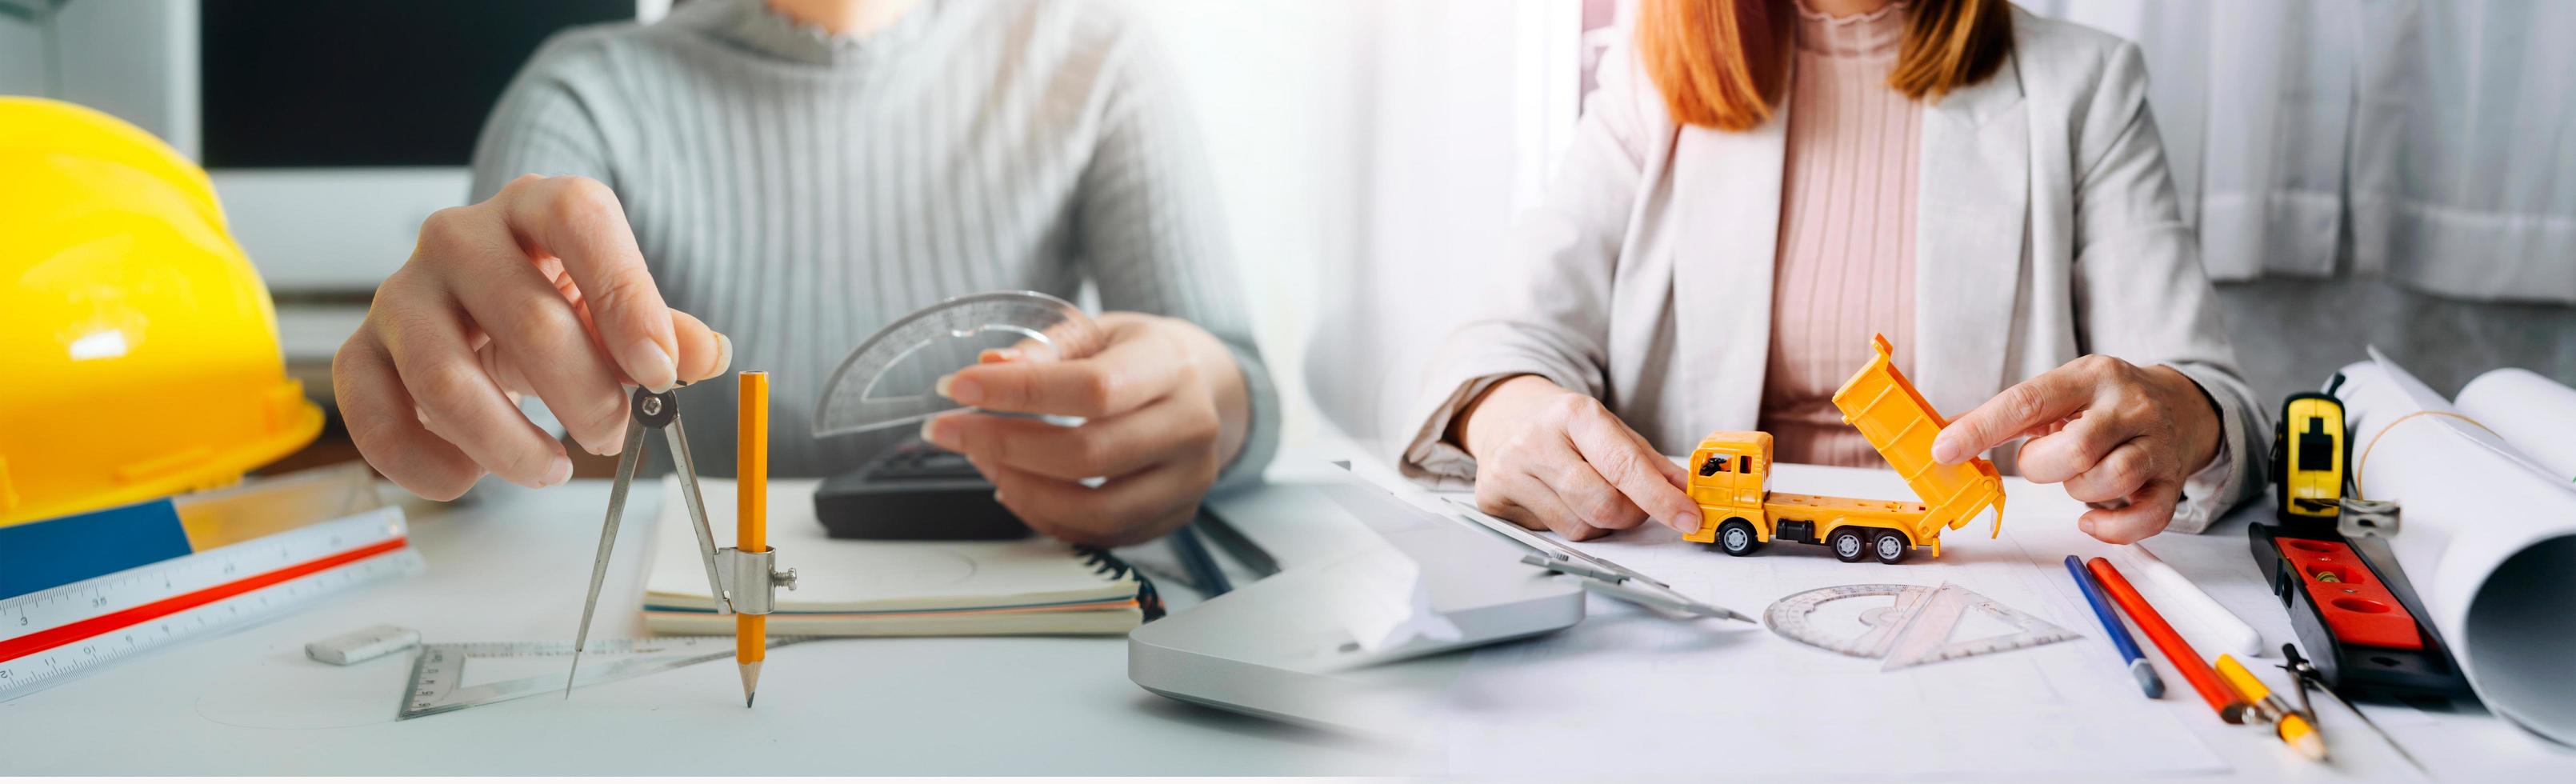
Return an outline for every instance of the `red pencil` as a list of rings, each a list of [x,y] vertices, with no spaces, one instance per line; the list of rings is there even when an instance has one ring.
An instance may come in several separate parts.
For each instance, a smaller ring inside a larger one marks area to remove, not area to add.
[[[2143,598],[2116,568],[2104,558],[2096,557],[2088,560],[2087,567],[2108,594],[2215,711],[2228,723],[2241,723],[2247,707],[2221,680],[2213,667],[2198,656],[2190,646]]]

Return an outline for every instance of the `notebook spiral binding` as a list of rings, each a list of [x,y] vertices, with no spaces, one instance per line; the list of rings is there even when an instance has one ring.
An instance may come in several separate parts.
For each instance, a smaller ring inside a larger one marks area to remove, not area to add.
[[[1085,558],[1088,565],[1097,573],[1108,577],[1113,580],[1132,579],[1138,584],[1137,598],[1144,621],[1150,623],[1163,617],[1166,612],[1158,590],[1148,574],[1133,567],[1106,549],[1078,545],[1073,547],[1074,551]]]

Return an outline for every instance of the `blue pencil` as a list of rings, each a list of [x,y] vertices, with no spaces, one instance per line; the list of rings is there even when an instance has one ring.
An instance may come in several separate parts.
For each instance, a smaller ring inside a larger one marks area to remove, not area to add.
[[[2122,622],[2100,587],[2087,572],[2082,562],[2077,556],[2069,555],[2064,562],[2099,620],[2117,651],[2124,659],[2146,696],[2152,699],[2161,698],[2165,686]]]

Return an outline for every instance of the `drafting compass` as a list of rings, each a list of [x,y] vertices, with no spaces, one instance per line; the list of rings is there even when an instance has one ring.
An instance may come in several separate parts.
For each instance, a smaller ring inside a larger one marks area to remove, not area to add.
[[[647,430],[660,430],[666,438],[701,554],[712,595],[719,611],[748,615],[765,615],[771,612],[777,587],[795,588],[795,571],[774,572],[776,549],[753,553],[715,546],[688,444],[681,423],[675,390],[657,393],[638,387],[631,394],[629,426],[609,499],[601,537],[573,650],[572,670],[576,673],[620,525],[622,514],[645,448]],[[574,682],[569,672],[565,692],[568,699]]]

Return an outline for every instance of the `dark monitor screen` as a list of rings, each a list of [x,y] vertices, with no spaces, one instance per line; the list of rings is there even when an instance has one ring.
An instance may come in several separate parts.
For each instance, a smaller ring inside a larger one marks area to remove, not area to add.
[[[203,163],[210,168],[466,166],[483,122],[502,90],[546,37],[569,26],[635,18],[635,0],[201,0],[200,62]]]

